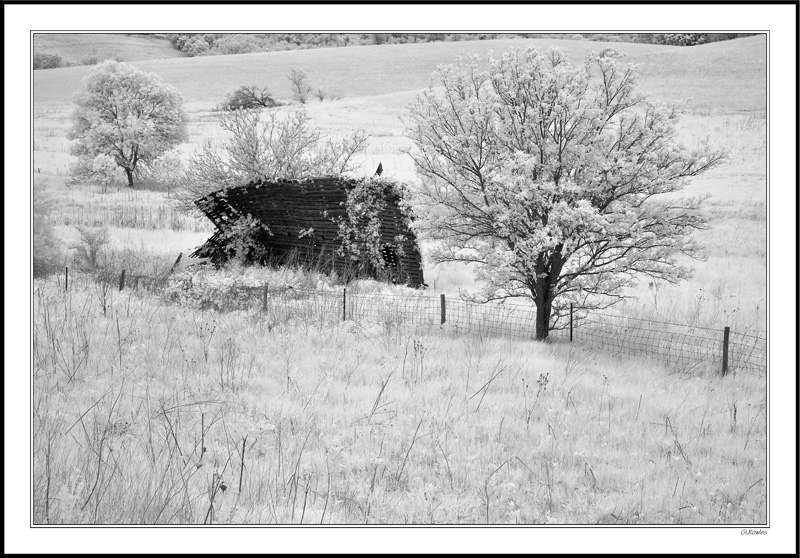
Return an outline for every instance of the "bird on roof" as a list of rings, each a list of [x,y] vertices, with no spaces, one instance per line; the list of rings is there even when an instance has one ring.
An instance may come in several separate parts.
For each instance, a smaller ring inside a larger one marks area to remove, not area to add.
[[[376,176],[380,176],[382,174],[383,170],[382,164],[380,161],[379,164],[375,173]]]

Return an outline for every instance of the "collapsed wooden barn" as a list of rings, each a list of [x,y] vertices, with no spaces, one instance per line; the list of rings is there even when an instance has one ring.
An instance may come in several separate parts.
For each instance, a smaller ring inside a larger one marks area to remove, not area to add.
[[[375,178],[361,180],[327,177],[298,180],[263,181],[217,191],[196,200],[195,204],[218,228],[212,238],[190,255],[209,259],[215,263],[223,263],[232,257],[231,234],[232,225],[242,218],[251,226],[253,238],[260,248],[258,256],[250,254],[248,260],[281,265],[290,262],[308,263],[324,271],[334,271],[346,278],[375,278],[418,288],[424,286],[422,260],[416,236],[409,228],[410,216],[402,203],[403,198],[402,187],[391,181]],[[358,228],[368,229],[370,224],[365,216],[354,217],[353,208],[364,205],[364,193],[369,193],[366,197],[376,201],[372,218],[374,239],[369,246],[363,235],[347,237],[348,223],[356,222]]]

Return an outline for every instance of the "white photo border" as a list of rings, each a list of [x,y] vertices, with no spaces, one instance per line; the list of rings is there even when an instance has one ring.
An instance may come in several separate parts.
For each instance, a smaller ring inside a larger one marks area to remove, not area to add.
[[[797,5],[787,4],[597,4],[573,5],[537,4],[465,5],[367,5],[341,4],[290,5],[92,4],[5,5],[5,187],[5,518],[7,552],[214,552],[237,553],[309,552],[558,553],[703,552],[726,553],[796,553],[796,483],[797,365],[796,359],[797,109]],[[444,32],[712,32],[768,32],[769,56],[769,283],[770,311],[770,462],[769,527],[767,536],[741,536],[739,527],[659,527],[467,528],[316,528],[310,533],[287,527],[223,528],[182,527],[154,528],[32,528],[29,523],[30,417],[29,400],[30,340],[30,298],[30,270],[31,30],[43,31],[132,32],[197,31]],[[263,21],[263,29],[247,28]]]

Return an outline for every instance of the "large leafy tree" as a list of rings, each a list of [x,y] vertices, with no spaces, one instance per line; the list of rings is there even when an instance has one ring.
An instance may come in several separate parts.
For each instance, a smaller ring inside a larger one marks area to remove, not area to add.
[[[536,339],[545,340],[571,301],[581,308],[603,307],[625,297],[625,291],[641,274],[674,283],[688,276],[691,270],[680,263],[679,254],[701,257],[690,233],[707,225],[697,200],[677,196],[687,180],[715,166],[725,157],[704,144],[691,150],[677,143],[675,125],[681,111],[678,106],[660,107],[636,92],[637,73],[616,54],[587,56],[584,65],[572,66],[563,52],[556,49],[544,52],[533,49],[511,51],[482,65],[476,57],[461,61],[455,66],[441,67],[437,73],[444,91],[430,87],[412,105],[407,133],[417,147],[410,152],[422,181],[417,208],[425,232],[438,241],[435,261],[475,262],[486,289],[477,295],[484,300],[529,297],[537,307]]]
[[[183,98],[176,88],[168,84],[155,74],[141,71],[127,64],[108,60],[95,67],[85,78],[82,91],[76,95],[77,108],[73,115],[73,125],[68,138],[75,140],[71,151],[81,159],[77,168],[90,168],[94,159],[102,154],[111,157],[126,174],[129,187],[134,188],[134,175],[141,166],[146,166],[165,152],[186,139],[186,117],[182,107]]]

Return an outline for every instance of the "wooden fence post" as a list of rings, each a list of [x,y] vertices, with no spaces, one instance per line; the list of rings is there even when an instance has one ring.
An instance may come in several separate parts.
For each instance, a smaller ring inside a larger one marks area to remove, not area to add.
[[[269,291],[269,287],[268,283],[265,283],[263,293],[262,311],[266,313],[268,310],[268,303]]]
[[[181,260],[182,256],[182,252],[180,252],[179,255],[173,264],[170,270],[170,274],[171,273],[176,269],[178,265]]]
[[[65,292],[68,291],[68,280],[69,270],[68,266],[65,266]]]
[[[727,373],[728,367],[729,343],[730,327],[726,325],[724,329],[723,342],[722,367],[722,374],[724,377]]]
[[[344,322],[346,319],[346,288],[347,287],[343,288],[343,305],[342,307],[343,311],[342,318]]]
[[[119,280],[119,290],[121,291],[124,289],[125,285],[125,279],[126,271],[123,269],[121,272]]]
[[[441,294],[440,298],[441,302],[441,322],[439,323],[444,324],[446,321],[446,307],[445,294]]]
[[[573,340],[573,303],[570,303],[570,325],[569,334],[570,342],[574,341]]]

